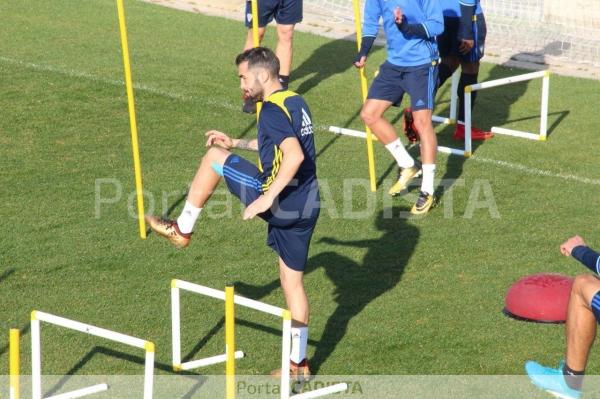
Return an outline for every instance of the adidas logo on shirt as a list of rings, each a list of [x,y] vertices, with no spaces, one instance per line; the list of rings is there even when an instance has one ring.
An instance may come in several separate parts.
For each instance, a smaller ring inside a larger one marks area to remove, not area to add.
[[[302,120],[301,135],[302,137],[313,134],[313,127],[312,122],[308,114],[305,110],[306,109],[302,108]]]

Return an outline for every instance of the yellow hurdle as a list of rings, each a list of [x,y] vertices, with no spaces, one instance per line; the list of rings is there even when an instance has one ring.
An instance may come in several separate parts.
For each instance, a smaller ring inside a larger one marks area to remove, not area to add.
[[[260,46],[259,30],[258,11],[258,0],[251,0],[252,25],[253,39],[253,44],[255,48]],[[257,116],[257,122],[259,117],[262,106],[262,102],[257,102],[256,106]]]
[[[19,381],[20,375],[20,333],[19,329],[10,329],[9,339],[10,353],[9,357],[10,389],[10,399],[19,399],[20,395]]]
[[[369,127],[365,125],[367,147],[368,163],[369,169],[370,187],[372,192],[376,192],[376,182],[375,167],[373,145],[373,136]],[[362,39],[362,27],[360,11],[359,0],[353,0],[354,15],[356,31],[358,52],[360,50]],[[362,103],[364,104],[367,98],[368,86],[366,75],[364,67],[359,69],[359,73],[361,88],[361,95]]]
[[[119,21],[121,42],[124,67],[125,81],[128,100],[128,105],[132,145],[134,166],[135,180],[140,236],[142,239],[146,239],[146,229],[144,215],[144,205],[142,181],[140,156],[139,153],[138,136],[135,109],[134,95],[131,72],[130,60],[127,37],[127,32],[125,20],[125,13],[123,4],[123,0],[117,0],[117,5]]]
[[[226,351],[226,399],[235,399],[235,334],[234,327],[235,323],[234,296],[234,286],[228,285],[225,289],[225,329]]]

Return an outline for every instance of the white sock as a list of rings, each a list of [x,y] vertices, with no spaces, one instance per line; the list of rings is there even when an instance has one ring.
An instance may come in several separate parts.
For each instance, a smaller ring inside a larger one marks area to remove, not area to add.
[[[188,234],[192,232],[194,225],[202,210],[202,208],[197,208],[192,204],[186,201],[184,208],[181,213],[177,220],[177,224],[182,234]]]
[[[414,160],[411,156],[406,150],[400,139],[396,139],[396,140],[386,145],[385,144],[386,149],[390,152],[395,159],[398,165],[402,168],[407,168],[411,167],[415,164]]]
[[[306,353],[308,337],[308,327],[291,327],[292,345],[290,359],[295,363],[299,363],[306,358]]]
[[[434,164],[422,164],[422,170],[423,174],[422,179],[421,191],[425,192],[431,195],[434,193],[434,180],[436,165]]]

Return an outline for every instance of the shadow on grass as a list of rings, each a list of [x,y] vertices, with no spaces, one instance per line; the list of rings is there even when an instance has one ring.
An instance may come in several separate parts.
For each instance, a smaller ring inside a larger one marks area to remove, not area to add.
[[[15,268],[11,268],[6,270],[0,275],[0,283],[4,282],[9,277],[13,274],[14,274],[16,270]]]
[[[129,362],[138,364],[143,368],[145,364],[145,359],[143,356],[135,355],[115,350],[102,346],[96,346],[84,356],[51,388],[44,394],[44,397],[56,394],[68,382],[71,377],[79,371],[90,361],[97,355],[105,356]],[[192,388],[183,398],[191,398],[196,391],[207,381],[198,374],[187,371],[181,371],[176,374],[179,375],[193,377],[197,382]],[[170,374],[174,374],[172,366],[164,363],[157,363],[155,360],[154,369],[160,370]],[[140,385],[140,390],[143,388]]]
[[[352,34],[341,39],[330,41],[313,51],[309,57],[299,66],[292,71],[292,82],[301,80],[307,77],[295,91],[300,94],[305,94],[325,80],[335,75],[343,73],[350,69],[354,69],[353,62],[357,52],[356,42],[354,40],[356,36]],[[370,54],[370,58],[383,48],[379,46],[374,46]],[[354,82],[348,82],[353,86],[357,86],[359,83],[358,77]],[[358,97],[357,101],[361,100]]]
[[[407,213],[407,209],[389,208],[379,213],[375,221],[375,229],[383,233],[378,239],[352,240],[342,240],[338,238],[328,237],[321,238],[319,242],[341,247],[367,248],[367,252],[361,263],[342,254],[343,251],[325,251],[308,259],[305,275],[323,267],[327,276],[336,287],[332,299],[338,305],[328,319],[322,335],[318,342],[310,341],[316,346],[314,355],[310,361],[312,371],[316,373],[343,340],[347,332],[350,321],[375,299],[394,288],[400,282],[405,267],[413,253],[419,238],[419,231],[404,218],[398,217],[401,211]],[[238,282],[235,286],[238,293],[247,297],[259,300],[280,287],[280,283],[278,279],[261,286],[253,286]],[[389,256],[390,248],[394,248],[394,256]],[[365,351],[371,350],[364,347]]]
[[[224,327],[225,319],[223,316],[211,329],[204,337],[202,337],[190,351],[189,353],[182,358],[182,362],[187,362],[193,360],[198,353],[210,340],[213,337]]]

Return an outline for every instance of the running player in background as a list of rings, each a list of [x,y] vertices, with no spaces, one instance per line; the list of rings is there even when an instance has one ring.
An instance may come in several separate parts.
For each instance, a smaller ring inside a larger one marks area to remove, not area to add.
[[[399,167],[399,179],[388,192],[392,195],[397,195],[407,188],[411,180],[422,173],[423,177],[419,197],[410,211],[414,214],[424,214],[435,204],[434,191],[434,180],[437,149],[437,141],[432,122],[432,115],[436,86],[439,55],[435,37],[443,32],[443,14],[438,0],[365,0],[362,44],[354,63],[358,69],[364,66],[379,29],[379,18],[383,19],[387,48],[387,60],[380,66],[379,73],[371,85],[366,101],[361,110],[361,118],[393,156]],[[383,117],[384,112],[393,105],[399,106],[405,93],[410,96],[415,128],[420,132],[422,165],[414,160],[404,147],[391,123]]]

